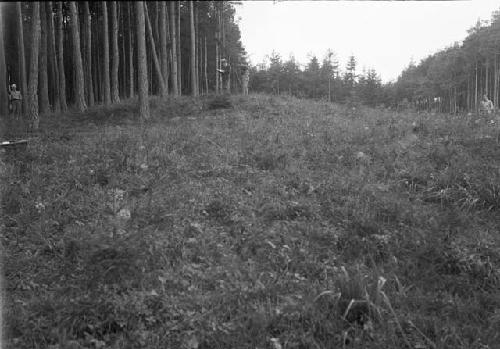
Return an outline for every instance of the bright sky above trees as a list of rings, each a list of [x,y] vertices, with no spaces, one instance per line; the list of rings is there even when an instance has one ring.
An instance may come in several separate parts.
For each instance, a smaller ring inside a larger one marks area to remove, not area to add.
[[[276,51],[286,60],[292,53],[301,64],[307,63],[311,54],[316,54],[320,60],[329,48],[333,49],[343,71],[350,55],[354,55],[358,62],[358,70],[373,68],[380,74],[384,82],[395,79],[412,59],[417,62],[421,59],[466,37],[468,29],[474,25],[478,19],[489,20],[493,11],[500,9],[500,3],[495,0],[471,0],[469,1],[277,1],[243,1],[242,5],[236,6],[236,16],[241,17],[240,24],[243,44],[248,52],[251,63],[255,64],[263,62],[266,56]]]

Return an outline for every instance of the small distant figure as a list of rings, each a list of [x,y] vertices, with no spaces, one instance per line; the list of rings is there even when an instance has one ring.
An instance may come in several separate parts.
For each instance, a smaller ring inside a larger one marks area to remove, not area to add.
[[[244,95],[248,95],[249,74],[249,71],[248,66],[244,66],[246,65],[242,66],[242,94]]]
[[[480,110],[481,114],[491,114],[494,110],[494,106],[492,101],[488,99],[488,97],[485,93],[480,103]]]
[[[11,112],[16,118],[17,120],[21,115],[22,104],[21,106],[22,97],[21,92],[17,90],[17,88],[16,84],[12,84],[9,89],[9,99],[11,106]]]
[[[225,92],[230,93],[230,65],[227,60],[223,58],[222,60],[221,58],[221,69],[217,69],[217,70],[222,76],[222,87]]]

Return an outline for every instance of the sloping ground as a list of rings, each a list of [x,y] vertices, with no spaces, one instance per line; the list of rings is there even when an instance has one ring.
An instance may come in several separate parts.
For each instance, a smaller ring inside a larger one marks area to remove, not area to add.
[[[92,111],[88,114],[44,120],[41,136],[31,139],[27,153],[5,158],[1,165],[3,222],[4,322],[7,348],[311,348],[499,348],[500,338],[500,242],[500,146],[495,141],[497,126],[484,119],[477,121],[442,115],[399,114],[373,109],[350,110],[324,103],[264,96],[232,97],[233,109],[210,109],[210,100],[194,101],[186,98],[164,102],[153,100],[154,120],[142,125],[134,121],[132,103]]]

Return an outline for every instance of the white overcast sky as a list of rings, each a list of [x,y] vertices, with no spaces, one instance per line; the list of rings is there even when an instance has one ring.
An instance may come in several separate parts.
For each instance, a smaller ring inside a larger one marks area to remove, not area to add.
[[[475,24],[478,19],[489,20],[493,11],[500,9],[500,2],[496,0],[468,0],[463,1],[276,1],[242,1],[242,5],[236,5],[236,18],[241,17],[239,24],[243,43],[252,64],[260,63],[275,50],[286,60],[292,53],[301,64],[306,64],[309,60],[310,54],[314,54],[321,60],[329,47],[335,53],[343,71],[349,55],[354,55],[358,61],[358,73],[363,67],[376,69],[384,82],[396,79],[412,58],[417,63],[423,58],[456,42],[460,42],[467,36],[467,30]]]

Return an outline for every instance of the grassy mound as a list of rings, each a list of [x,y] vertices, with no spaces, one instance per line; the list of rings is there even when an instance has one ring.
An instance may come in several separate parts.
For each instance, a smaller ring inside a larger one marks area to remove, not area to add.
[[[4,320],[7,348],[305,348],[493,348],[499,343],[500,273],[499,215],[500,203],[500,147],[495,140],[497,129],[487,120],[472,120],[444,115],[397,114],[387,111],[344,107],[286,97],[230,97],[231,111],[202,108],[205,102],[188,99],[152,100],[153,120],[142,125],[135,121],[133,100],[107,109],[97,108],[84,115],[55,116],[42,120],[42,132],[30,140],[27,152],[0,161],[4,286]]]

